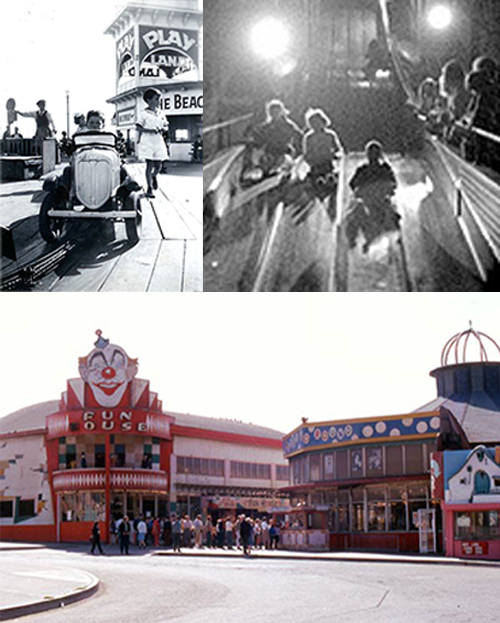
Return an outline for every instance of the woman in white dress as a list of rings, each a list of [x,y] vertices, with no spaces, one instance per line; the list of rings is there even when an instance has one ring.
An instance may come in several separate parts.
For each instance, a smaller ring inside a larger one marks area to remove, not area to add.
[[[168,123],[162,112],[158,110],[161,92],[153,88],[149,88],[144,93],[143,98],[147,104],[147,108],[140,113],[136,125],[138,132],[138,157],[146,161],[146,178],[148,187],[146,197],[154,197],[153,190],[158,188],[157,176],[161,169],[162,161],[168,160],[168,154],[162,133],[168,129]]]

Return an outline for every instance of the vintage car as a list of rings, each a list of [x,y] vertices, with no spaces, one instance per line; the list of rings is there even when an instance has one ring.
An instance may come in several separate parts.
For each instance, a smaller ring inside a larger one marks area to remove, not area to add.
[[[116,148],[116,137],[112,132],[88,132],[74,135],[74,152],[70,164],[60,173],[51,173],[44,179],[43,190],[48,192],[43,201],[39,215],[39,229],[44,240],[49,243],[57,242],[64,236],[68,223],[75,219],[101,219],[125,222],[127,236],[131,243],[138,242],[142,216],[140,201],[142,195],[140,186],[130,178],[121,163],[120,156]]]

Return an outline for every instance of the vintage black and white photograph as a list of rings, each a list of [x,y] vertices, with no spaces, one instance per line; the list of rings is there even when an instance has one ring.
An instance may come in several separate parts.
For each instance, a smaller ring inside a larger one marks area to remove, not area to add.
[[[208,96],[208,119],[205,124],[204,191],[204,291],[235,292],[394,292],[497,291],[499,286],[500,236],[500,2],[489,0],[209,0],[205,12],[205,85]]]
[[[203,288],[201,211],[203,166],[202,0],[88,0],[81,5],[75,2],[20,0],[2,3],[0,13],[4,27],[0,43],[2,70],[1,97],[6,107],[0,145],[1,291],[41,292],[201,292]]]

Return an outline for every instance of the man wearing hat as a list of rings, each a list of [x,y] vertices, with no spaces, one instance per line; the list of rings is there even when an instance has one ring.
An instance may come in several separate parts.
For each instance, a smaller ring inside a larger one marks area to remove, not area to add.
[[[39,110],[32,112],[28,112],[24,113],[16,110],[16,113],[24,117],[31,117],[35,119],[37,126],[36,134],[34,138],[41,141],[46,138],[50,138],[52,135],[52,131],[55,135],[56,130],[50,113],[45,109],[46,101],[42,99],[37,102]]]

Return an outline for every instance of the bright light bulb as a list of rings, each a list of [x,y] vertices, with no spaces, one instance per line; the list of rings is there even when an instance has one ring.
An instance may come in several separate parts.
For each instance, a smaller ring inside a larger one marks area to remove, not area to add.
[[[428,22],[432,28],[438,30],[442,30],[448,27],[452,20],[452,15],[451,11],[447,6],[443,5],[436,5],[429,11],[428,16]]]
[[[251,41],[254,51],[259,55],[265,58],[272,59],[276,59],[284,55],[288,48],[289,42],[289,34],[282,22],[274,18],[266,18],[254,26],[251,32]]]

